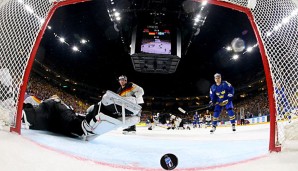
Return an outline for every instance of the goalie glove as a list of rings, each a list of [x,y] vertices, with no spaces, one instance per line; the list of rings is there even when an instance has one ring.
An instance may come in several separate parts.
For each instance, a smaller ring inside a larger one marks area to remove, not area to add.
[[[228,104],[229,101],[228,100],[224,100],[224,101],[218,104],[221,106],[226,106],[224,105]]]

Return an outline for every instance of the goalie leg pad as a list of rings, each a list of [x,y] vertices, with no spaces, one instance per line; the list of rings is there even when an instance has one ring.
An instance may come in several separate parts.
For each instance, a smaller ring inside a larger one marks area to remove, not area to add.
[[[138,115],[140,115],[140,110],[141,112],[142,107],[134,102],[135,100],[128,99],[120,96],[119,95],[114,93],[110,91],[107,91],[103,96],[101,102],[103,105],[108,107],[108,108],[112,107],[113,109],[114,110],[120,112],[122,111],[122,105],[124,105],[125,110],[125,114]]]
[[[94,119],[91,120],[89,124],[91,126],[92,132],[98,135],[100,135],[110,131],[118,128],[122,126],[122,122],[119,120],[109,116],[102,113],[100,113],[96,116],[95,117],[97,121],[94,121]]]
[[[123,127],[129,127],[133,125],[135,125],[140,122],[140,117],[138,116],[126,116],[125,119],[125,124],[123,124]],[[120,119],[122,119],[121,117]]]

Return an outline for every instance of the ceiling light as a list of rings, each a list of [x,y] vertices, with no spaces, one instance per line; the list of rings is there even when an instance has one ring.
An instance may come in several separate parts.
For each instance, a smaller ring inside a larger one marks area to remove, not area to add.
[[[82,45],[83,44],[87,43],[87,40],[83,39],[81,41]]]
[[[231,51],[233,49],[229,46],[227,46],[226,49],[227,51]]]
[[[115,17],[119,17],[120,15],[120,13],[119,12],[115,12],[114,15]]]
[[[73,51],[79,51],[78,47],[74,46],[72,48]]]
[[[65,41],[66,40],[62,37],[59,38],[60,42],[64,43]]]
[[[233,58],[235,60],[237,60],[239,57],[239,55],[233,55],[232,59]]]
[[[248,47],[247,50],[247,52],[251,52],[253,48],[252,47]]]

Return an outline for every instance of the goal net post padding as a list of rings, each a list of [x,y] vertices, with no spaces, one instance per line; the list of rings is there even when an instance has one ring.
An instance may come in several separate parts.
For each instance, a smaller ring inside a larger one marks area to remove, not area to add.
[[[267,84],[270,115],[270,134],[269,151],[277,151],[281,150],[279,144],[285,140],[284,127],[283,122],[276,122],[276,116],[283,115],[289,110],[297,109],[298,84],[297,80],[298,74],[298,53],[297,49],[298,35],[298,27],[297,0],[208,0],[208,3],[225,7],[245,13],[248,17],[254,30],[258,45],[261,53]],[[0,69],[8,69],[12,79],[12,84],[9,88],[11,93],[7,93],[7,88],[0,86],[1,99],[0,107],[8,111],[11,116],[11,130],[20,133],[21,123],[22,107],[28,79],[35,56],[40,42],[49,21],[56,9],[63,6],[86,1],[84,0],[70,0],[51,2],[48,0],[5,0],[0,2],[0,40],[1,44],[0,49]],[[281,87],[281,91],[276,90],[279,85]],[[193,0],[200,3],[204,0]],[[1,78],[4,82],[5,78]]]

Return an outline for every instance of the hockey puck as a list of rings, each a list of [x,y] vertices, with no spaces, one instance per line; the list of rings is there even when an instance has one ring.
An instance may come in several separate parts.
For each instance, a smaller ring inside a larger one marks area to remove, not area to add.
[[[176,168],[178,164],[178,158],[173,154],[166,154],[164,155],[163,155],[160,161],[160,163],[163,169],[168,170],[172,170]]]

